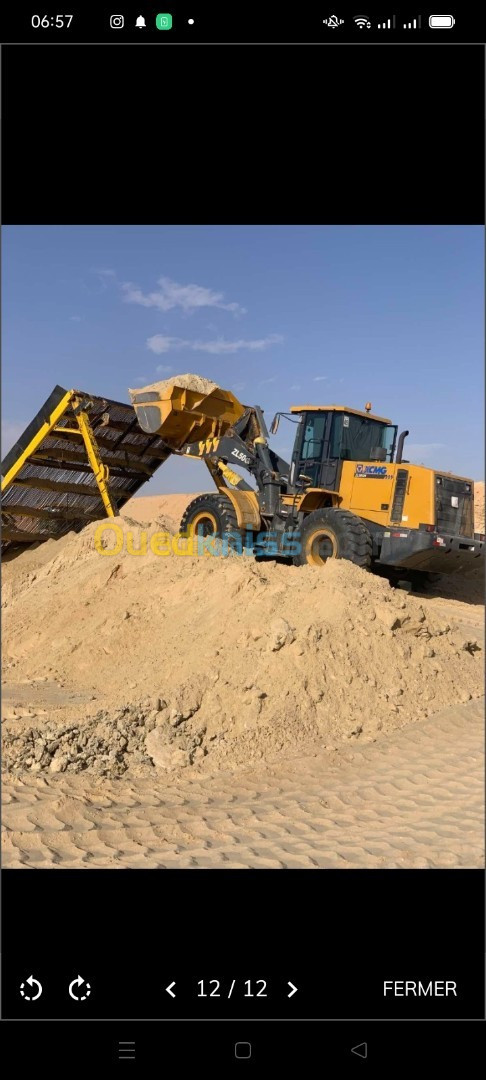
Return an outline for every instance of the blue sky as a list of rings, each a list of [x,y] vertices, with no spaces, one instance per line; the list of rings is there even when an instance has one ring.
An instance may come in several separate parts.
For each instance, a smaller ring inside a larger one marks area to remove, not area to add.
[[[476,226],[8,226],[3,228],[3,373],[2,454],[7,451],[57,383],[128,402],[127,389],[183,372],[198,372],[231,389],[247,404],[261,404],[269,421],[275,411],[296,404],[343,404],[361,409],[369,399],[375,412],[410,430],[405,457],[482,480],[483,476],[483,229]],[[210,490],[213,485],[203,464],[171,458],[147,486],[146,493]],[[285,458],[290,456],[295,427],[283,421],[273,445]]]

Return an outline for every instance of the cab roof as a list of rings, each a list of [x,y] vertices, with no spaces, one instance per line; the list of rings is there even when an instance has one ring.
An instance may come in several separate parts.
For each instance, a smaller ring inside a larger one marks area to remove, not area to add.
[[[328,411],[344,412],[378,421],[387,424],[392,424],[391,420],[376,415],[369,412],[359,410],[340,405],[334,405],[321,406],[311,405],[291,406],[290,413],[301,413],[311,411],[323,412]]]

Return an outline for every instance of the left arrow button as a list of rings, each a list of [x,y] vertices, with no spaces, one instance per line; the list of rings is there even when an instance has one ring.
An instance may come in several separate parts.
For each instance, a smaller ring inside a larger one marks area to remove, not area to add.
[[[31,975],[20,985],[20,993],[24,1000],[31,1002],[39,999],[43,991],[43,988],[40,982]]]
[[[177,995],[172,991],[176,984],[174,980],[171,984],[165,988],[166,992],[173,998]]]

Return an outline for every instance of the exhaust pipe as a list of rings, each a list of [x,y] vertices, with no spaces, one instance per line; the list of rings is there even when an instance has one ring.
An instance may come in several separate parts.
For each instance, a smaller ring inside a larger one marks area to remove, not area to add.
[[[405,439],[409,434],[409,430],[405,430],[399,436],[395,460],[396,464],[400,464],[402,461],[403,447]]]

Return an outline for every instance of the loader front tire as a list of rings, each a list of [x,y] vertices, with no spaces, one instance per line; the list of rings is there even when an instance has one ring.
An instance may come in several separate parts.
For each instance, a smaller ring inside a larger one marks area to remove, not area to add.
[[[348,511],[331,508],[324,508],[311,513],[305,518],[301,531],[301,551],[293,560],[295,565],[306,565],[323,566],[329,558],[346,559],[364,568],[368,568],[371,564],[372,544],[370,533],[360,518]]]
[[[240,546],[243,542],[243,534],[238,525],[235,510],[229,498],[223,494],[216,493],[199,495],[187,506],[180,523],[180,530],[183,534],[192,529],[204,537],[216,537],[223,540],[225,534],[231,534],[228,546],[238,550],[238,537]]]

